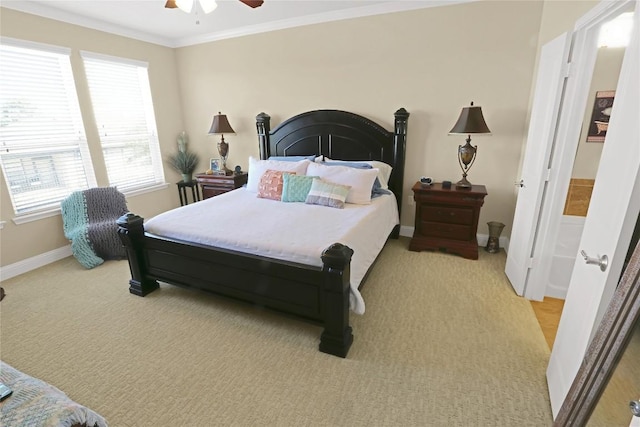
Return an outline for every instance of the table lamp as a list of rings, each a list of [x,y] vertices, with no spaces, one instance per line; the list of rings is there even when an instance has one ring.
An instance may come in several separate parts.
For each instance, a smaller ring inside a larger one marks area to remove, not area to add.
[[[217,144],[217,148],[221,159],[222,159],[222,169],[226,175],[231,175],[232,171],[226,167],[226,161],[228,156],[229,148],[228,143],[225,142],[224,138],[224,134],[235,134],[235,132],[230,125],[228,121],[227,116],[220,113],[214,116],[212,124],[210,129],[209,134],[221,135],[221,141]]]
[[[480,105],[475,107],[472,101],[471,106],[463,108],[457,121],[449,133],[449,135],[467,135],[466,145],[459,145],[458,152],[458,160],[463,173],[461,180],[456,183],[456,188],[463,189],[471,189],[472,185],[467,179],[467,173],[473,164],[475,160],[477,152],[477,146],[470,145],[471,139],[471,134],[489,134],[491,133],[484,119]]]

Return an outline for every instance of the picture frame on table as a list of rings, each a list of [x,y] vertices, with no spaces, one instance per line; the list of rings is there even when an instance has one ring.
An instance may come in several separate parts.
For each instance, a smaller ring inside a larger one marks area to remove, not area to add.
[[[222,167],[222,163],[221,159],[217,158],[210,158],[210,171],[211,169],[213,175],[224,175],[224,171]]]

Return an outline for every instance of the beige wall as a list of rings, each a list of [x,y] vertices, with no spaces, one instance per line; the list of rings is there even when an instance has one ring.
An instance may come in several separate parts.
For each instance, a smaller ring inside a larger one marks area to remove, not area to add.
[[[226,113],[237,134],[225,138],[230,144],[229,164],[247,167],[247,156],[259,154],[255,129],[255,115],[263,111],[272,116],[272,128],[292,115],[312,109],[334,108],[356,112],[373,119],[392,129],[394,110],[404,106],[411,114],[409,120],[402,225],[413,226],[415,208],[409,205],[410,188],[422,174],[438,180],[460,180],[461,173],[457,160],[457,146],[464,143],[464,137],[447,135],[463,107],[472,101],[481,106],[493,135],[473,138],[478,147],[477,161],[469,173],[470,182],[486,185],[489,193],[481,215],[479,233],[487,233],[486,221],[500,221],[511,226],[516,198],[512,190],[520,155],[534,64],[542,2],[483,2],[382,15],[284,30],[177,49],[177,59],[186,128],[199,145],[207,144],[209,154],[214,155],[216,138],[206,136],[213,114],[218,111]]]
[[[581,134],[572,173],[572,178],[595,179],[602,151],[604,144],[600,142],[586,142],[591,119],[596,92],[603,91],[616,90],[625,50],[624,48],[599,48],[595,65]]]
[[[566,31],[571,31],[575,28],[576,21],[586,14],[590,10],[594,8],[601,0],[545,0],[540,28],[539,48],[545,44]]]
[[[479,233],[486,233],[487,221],[500,221],[508,225],[503,233],[509,236],[515,204],[514,186],[523,149],[538,43],[573,27],[574,21],[596,2],[485,1],[389,14],[289,29],[199,45],[175,50],[16,12],[2,8],[0,31],[1,35],[72,47],[74,68],[79,66],[78,49],[149,61],[152,90],[163,154],[175,150],[175,135],[184,128],[190,136],[191,148],[205,158],[216,157],[216,138],[207,135],[213,114],[223,111],[238,134],[225,137],[230,144],[229,164],[246,168],[248,155],[258,155],[254,116],[263,111],[271,115],[273,127],[292,115],[319,107],[349,110],[369,117],[392,129],[394,110],[404,106],[410,113],[402,225],[413,226],[414,208],[409,205],[410,187],[422,174],[439,180],[458,180],[461,174],[456,157],[457,146],[464,143],[464,137],[447,135],[462,108],[472,101],[481,106],[493,135],[473,138],[473,144],[478,146],[478,159],[468,175],[471,182],[486,185],[489,193],[480,220]],[[59,216],[18,226],[9,221],[13,217],[4,180],[1,186],[1,219],[7,222],[2,232],[1,265],[7,265],[66,245]],[[129,198],[129,209],[146,217],[178,205],[174,184],[169,189]],[[90,118],[85,117],[92,151],[99,151]],[[77,81],[82,106],[89,100],[83,81]],[[100,185],[106,184],[103,167],[96,166]],[[180,178],[172,171],[166,170],[168,183]]]
[[[92,156],[101,160],[93,162],[99,185],[108,185],[97,134],[91,113],[89,94],[83,72],[79,51],[84,50],[149,62],[149,75],[162,153],[175,149],[175,138],[183,126],[174,50],[155,45],[38,17],[8,9],[2,8],[0,12],[0,36],[9,37],[72,48],[72,64],[86,132]],[[59,215],[19,225],[10,220],[15,217],[3,175],[0,179],[0,220],[6,222],[0,233],[0,265],[5,266],[68,245],[62,231],[62,221]],[[129,209],[143,216],[151,216],[179,205],[177,190],[172,185],[166,189],[128,198]],[[167,182],[176,182],[180,179],[172,170],[166,170]]]

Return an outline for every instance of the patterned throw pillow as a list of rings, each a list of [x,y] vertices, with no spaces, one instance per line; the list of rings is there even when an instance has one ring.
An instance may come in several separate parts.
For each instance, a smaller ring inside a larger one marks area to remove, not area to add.
[[[348,194],[351,187],[346,185],[337,184],[322,180],[318,178],[314,178],[312,182],[311,188],[307,197],[305,203],[325,206],[342,209],[343,208]]]
[[[283,179],[282,202],[305,202],[312,185],[313,180],[313,176],[302,175],[284,174]]]
[[[282,196],[283,186],[283,174],[291,174],[291,172],[272,170],[267,170],[260,179],[258,186],[258,190],[257,197],[281,201]]]

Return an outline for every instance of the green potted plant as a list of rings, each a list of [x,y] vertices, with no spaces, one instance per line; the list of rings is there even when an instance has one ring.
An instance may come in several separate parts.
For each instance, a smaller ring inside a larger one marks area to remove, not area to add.
[[[185,182],[192,182],[192,175],[196,168],[199,162],[199,156],[195,153],[188,151],[187,146],[188,139],[187,138],[186,132],[183,131],[178,137],[178,152],[175,154],[168,157],[168,162],[172,168],[182,174],[182,180]]]

